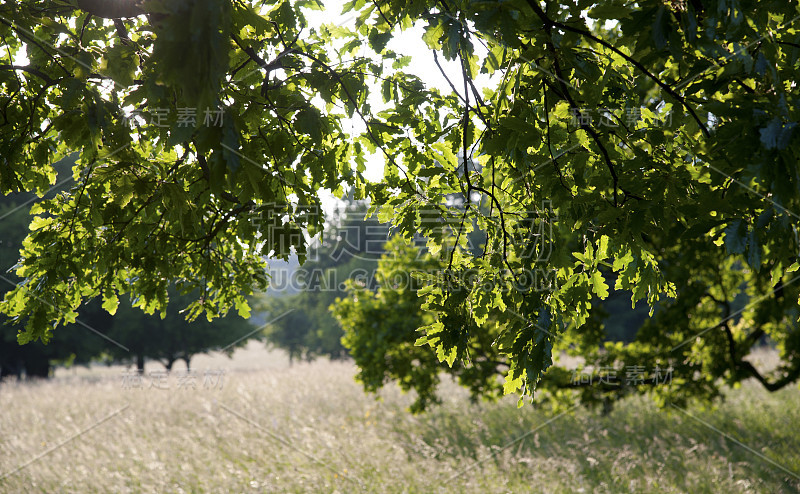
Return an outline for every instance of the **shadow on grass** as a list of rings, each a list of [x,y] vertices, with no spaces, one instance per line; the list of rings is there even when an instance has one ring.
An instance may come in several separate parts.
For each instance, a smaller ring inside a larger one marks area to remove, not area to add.
[[[608,416],[579,408],[542,426],[554,417],[528,406],[519,411],[508,399],[498,403],[444,405],[418,417],[396,422],[393,428],[410,458],[422,456],[466,468],[485,468],[491,466],[513,476],[530,474],[530,470],[544,468],[560,479],[554,482],[554,490],[587,488],[589,492],[800,492],[800,435],[795,424],[800,424],[800,394],[796,388],[770,393],[748,382],[742,389],[728,391],[726,400],[709,409],[694,407],[687,410],[691,417],[673,408],[660,410],[646,397],[632,397],[620,402]]]

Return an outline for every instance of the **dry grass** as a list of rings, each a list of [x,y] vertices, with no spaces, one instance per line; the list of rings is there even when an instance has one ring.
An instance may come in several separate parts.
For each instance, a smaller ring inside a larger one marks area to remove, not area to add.
[[[122,389],[122,368],[59,371],[51,382],[0,384],[0,492],[586,492],[796,492],[800,490],[800,437],[794,425],[800,422],[800,395],[796,387],[772,395],[750,385],[731,393],[729,400],[715,411],[689,410],[719,432],[679,412],[661,413],[645,400],[628,400],[606,418],[584,411],[552,419],[529,406],[517,411],[515,398],[495,404],[471,404],[463,391],[452,385],[444,387],[445,404],[427,414],[414,417],[403,410],[412,400],[389,387],[379,402],[364,394],[353,380],[354,369],[350,363],[317,362],[289,367],[284,357],[251,345],[232,361],[218,357],[199,357],[194,364],[198,372],[197,389],[178,389],[175,374],[167,380],[168,389]],[[221,389],[202,386],[203,368],[226,368]],[[767,459],[761,457],[719,433],[728,434]]]

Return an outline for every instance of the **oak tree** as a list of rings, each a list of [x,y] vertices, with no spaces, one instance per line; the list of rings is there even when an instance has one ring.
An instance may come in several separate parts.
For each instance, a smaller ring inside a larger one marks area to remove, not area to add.
[[[45,192],[54,179],[52,163],[71,152],[80,152],[73,190],[38,204],[16,272],[25,280],[3,300],[2,311],[27,324],[19,340],[49,339],[57,323],[72,320],[83,300],[98,296],[114,312],[121,293],[130,293],[147,312],[165,309],[169,284],[202,293],[189,307],[189,317],[219,315],[234,307],[246,315],[246,293],[267,285],[262,254],[284,258],[295,249],[303,257],[306,237],[323,227],[317,192],[322,188],[369,198],[379,218],[405,237],[422,234],[441,267],[418,274],[425,313],[416,340],[448,365],[471,361],[476,343],[505,362],[503,392],[532,395],[540,381],[572,389],[591,400],[649,388],[663,401],[715,396],[719,384],[754,377],[770,390],[784,387],[800,377],[800,332],[798,328],[798,137],[798,6],[795,2],[745,0],[608,2],[515,0],[418,2],[353,0],[344,7],[357,15],[356,27],[307,27],[302,9],[322,7],[317,1],[154,0],[139,2],[25,1],[0,5],[0,32],[5,46],[0,71],[0,189]],[[643,299],[655,311],[631,343],[604,344],[596,307],[612,290],[629,291],[632,305]],[[451,89],[442,92],[404,69],[410,61],[386,48],[391,38],[417,25]],[[645,366],[642,377],[630,384],[618,376],[577,383],[551,360],[560,349],[581,354],[594,369]],[[782,364],[768,376],[746,358],[763,336],[779,348]],[[372,151],[386,162],[382,181],[369,184],[362,175]],[[486,233],[482,252],[477,255],[465,244],[472,228]],[[673,367],[672,386],[658,386],[654,368]],[[256,227],[248,218],[255,212],[271,220]],[[740,293],[750,301],[739,311],[731,309]],[[448,200],[454,193],[466,198],[460,205]]]

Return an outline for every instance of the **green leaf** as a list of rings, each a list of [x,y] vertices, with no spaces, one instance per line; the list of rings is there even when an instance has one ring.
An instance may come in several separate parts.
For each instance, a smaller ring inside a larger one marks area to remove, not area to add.
[[[739,219],[730,223],[728,227],[725,228],[725,244],[728,252],[734,254],[745,253],[746,239],[744,232],[744,225]]]
[[[306,109],[299,111],[295,118],[295,128],[299,131],[310,136],[315,143],[320,143],[322,137],[320,117],[318,111],[311,109]]]
[[[111,292],[104,295],[102,307],[111,315],[115,315],[117,311],[119,304],[119,300],[115,292]]]
[[[592,273],[591,280],[593,292],[597,295],[602,299],[606,299],[609,296],[608,287],[602,274],[599,270],[596,270]]]

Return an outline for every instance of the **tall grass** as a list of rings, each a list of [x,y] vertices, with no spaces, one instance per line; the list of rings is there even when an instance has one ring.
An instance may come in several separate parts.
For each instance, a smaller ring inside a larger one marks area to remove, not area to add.
[[[0,492],[595,492],[786,492],[800,492],[800,393],[796,387],[771,394],[749,384],[728,393],[728,400],[715,410],[659,411],[645,399],[629,399],[605,417],[583,410],[554,418],[528,406],[518,411],[515,398],[495,403],[470,403],[465,393],[453,384],[445,384],[443,405],[424,415],[412,416],[403,410],[412,400],[390,385],[378,401],[364,394],[353,380],[354,368],[348,363],[319,362],[288,367],[284,361],[257,366],[252,358],[245,366],[210,360],[204,362],[230,366],[222,381],[222,389],[202,386],[202,368],[195,389],[178,389],[176,375],[167,380],[169,389],[123,389],[121,368],[103,372],[61,373],[50,382],[0,384],[0,478]]]

